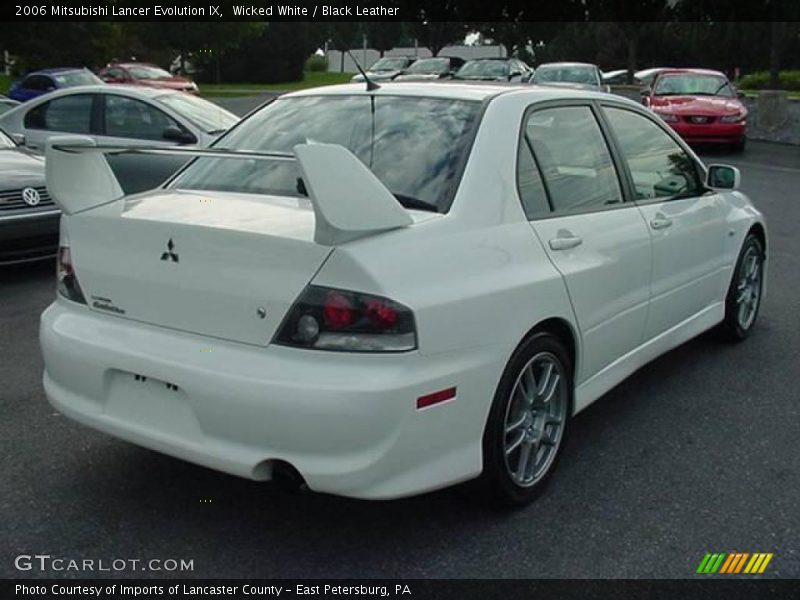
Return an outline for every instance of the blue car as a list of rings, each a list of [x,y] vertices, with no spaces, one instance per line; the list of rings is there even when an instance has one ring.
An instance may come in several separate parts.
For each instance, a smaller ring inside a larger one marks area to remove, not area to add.
[[[26,101],[57,89],[85,85],[103,84],[101,80],[89,70],[84,68],[55,68],[32,72],[13,84],[8,93],[9,97],[20,102]]]

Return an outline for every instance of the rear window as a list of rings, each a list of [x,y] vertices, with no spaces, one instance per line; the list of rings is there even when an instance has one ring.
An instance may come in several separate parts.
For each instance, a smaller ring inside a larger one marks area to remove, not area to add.
[[[402,201],[403,197],[430,205],[440,212],[446,212],[452,201],[480,112],[480,102],[431,98],[356,95],[286,98],[277,100],[249,118],[213,145],[217,148],[252,151],[291,153],[295,145],[313,142],[339,144],[350,150]],[[197,158],[171,185],[178,188],[296,196],[304,195],[296,162],[264,161],[217,158]]]

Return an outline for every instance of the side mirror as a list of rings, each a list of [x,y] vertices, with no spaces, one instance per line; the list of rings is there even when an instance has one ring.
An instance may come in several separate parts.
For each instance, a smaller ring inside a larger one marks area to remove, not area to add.
[[[193,144],[197,142],[195,136],[189,132],[174,126],[166,127],[162,134],[163,139],[170,141],[176,142],[179,144]]]
[[[611,93],[611,86],[607,84],[606,84],[602,86],[602,90],[607,93]]]
[[[738,189],[740,185],[741,177],[739,169],[732,166],[717,164],[708,165],[708,170],[705,183],[706,187],[716,191],[730,191]]]
[[[20,133],[11,133],[10,136],[15,143],[19,146],[24,146],[25,144],[25,135]]]

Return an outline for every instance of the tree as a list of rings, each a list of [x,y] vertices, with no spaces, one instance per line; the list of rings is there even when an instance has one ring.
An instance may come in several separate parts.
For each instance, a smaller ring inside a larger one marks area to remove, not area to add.
[[[118,24],[107,22],[42,22],[30,23],[24,22],[11,27],[5,27],[3,34],[3,47],[18,58],[15,69],[19,74],[46,67],[67,66],[95,68],[104,65],[112,58],[111,53],[115,38],[119,35]]]
[[[126,23],[133,33],[152,48],[165,49],[180,55],[182,71],[185,67],[185,60],[190,52],[205,51],[199,61],[212,68],[215,76],[209,77],[208,71],[204,75],[204,79],[220,82],[222,77],[221,68],[221,61],[224,54],[244,41],[258,36],[264,32],[266,25],[260,22],[245,22],[222,21],[218,22],[187,22],[178,24],[173,22],[139,23],[141,22]]]
[[[654,28],[663,28],[666,22],[675,16],[673,10],[666,0],[638,0],[635,4],[622,0],[586,0],[587,11],[589,18],[598,21],[607,21],[613,24],[620,37],[624,42],[626,50],[626,60],[628,72],[628,83],[633,83],[633,73],[638,70],[639,60],[639,50],[641,42],[653,34]]]
[[[327,24],[327,38],[333,48],[340,52],[340,72],[344,72],[344,63],[345,53],[352,48],[360,44],[360,38],[362,34],[362,29],[361,24],[354,22],[340,22],[331,22]]]
[[[381,57],[383,57],[385,52],[397,46],[401,40],[402,34],[402,24],[398,21],[377,21],[364,24],[364,31],[367,37],[369,46],[379,51]]]

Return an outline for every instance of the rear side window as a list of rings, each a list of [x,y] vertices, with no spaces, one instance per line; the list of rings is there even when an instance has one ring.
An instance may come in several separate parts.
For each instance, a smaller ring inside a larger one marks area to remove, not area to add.
[[[657,125],[648,119],[629,110],[605,107],[604,111],[613,130],[626,163],[631,174],[637,199],[667,198],[675,196],[688,196],[699,195],[704,191],[695,161],[665,132]]]
[[[152,140],[164,140],[164,130],[170,127],[180,127],[175,121],[160,110],[141,101],[122,96],[110,94],[105,96],[105,136],[119,137]]]
[[[39,105],[27,112],[24,121],[24,127],[31,129],[42,129],[46,130],[73,133],[91,133],[91,123],[93,95],[86,94],[61,97]]]
[[[527,116],[523,133],[523,141],[532,149],[540,169],[554,212],[561,213],[597,209],[623,202],[617,173],[601,130],[591,109],[586,106],[565,106],[534,111]]]

